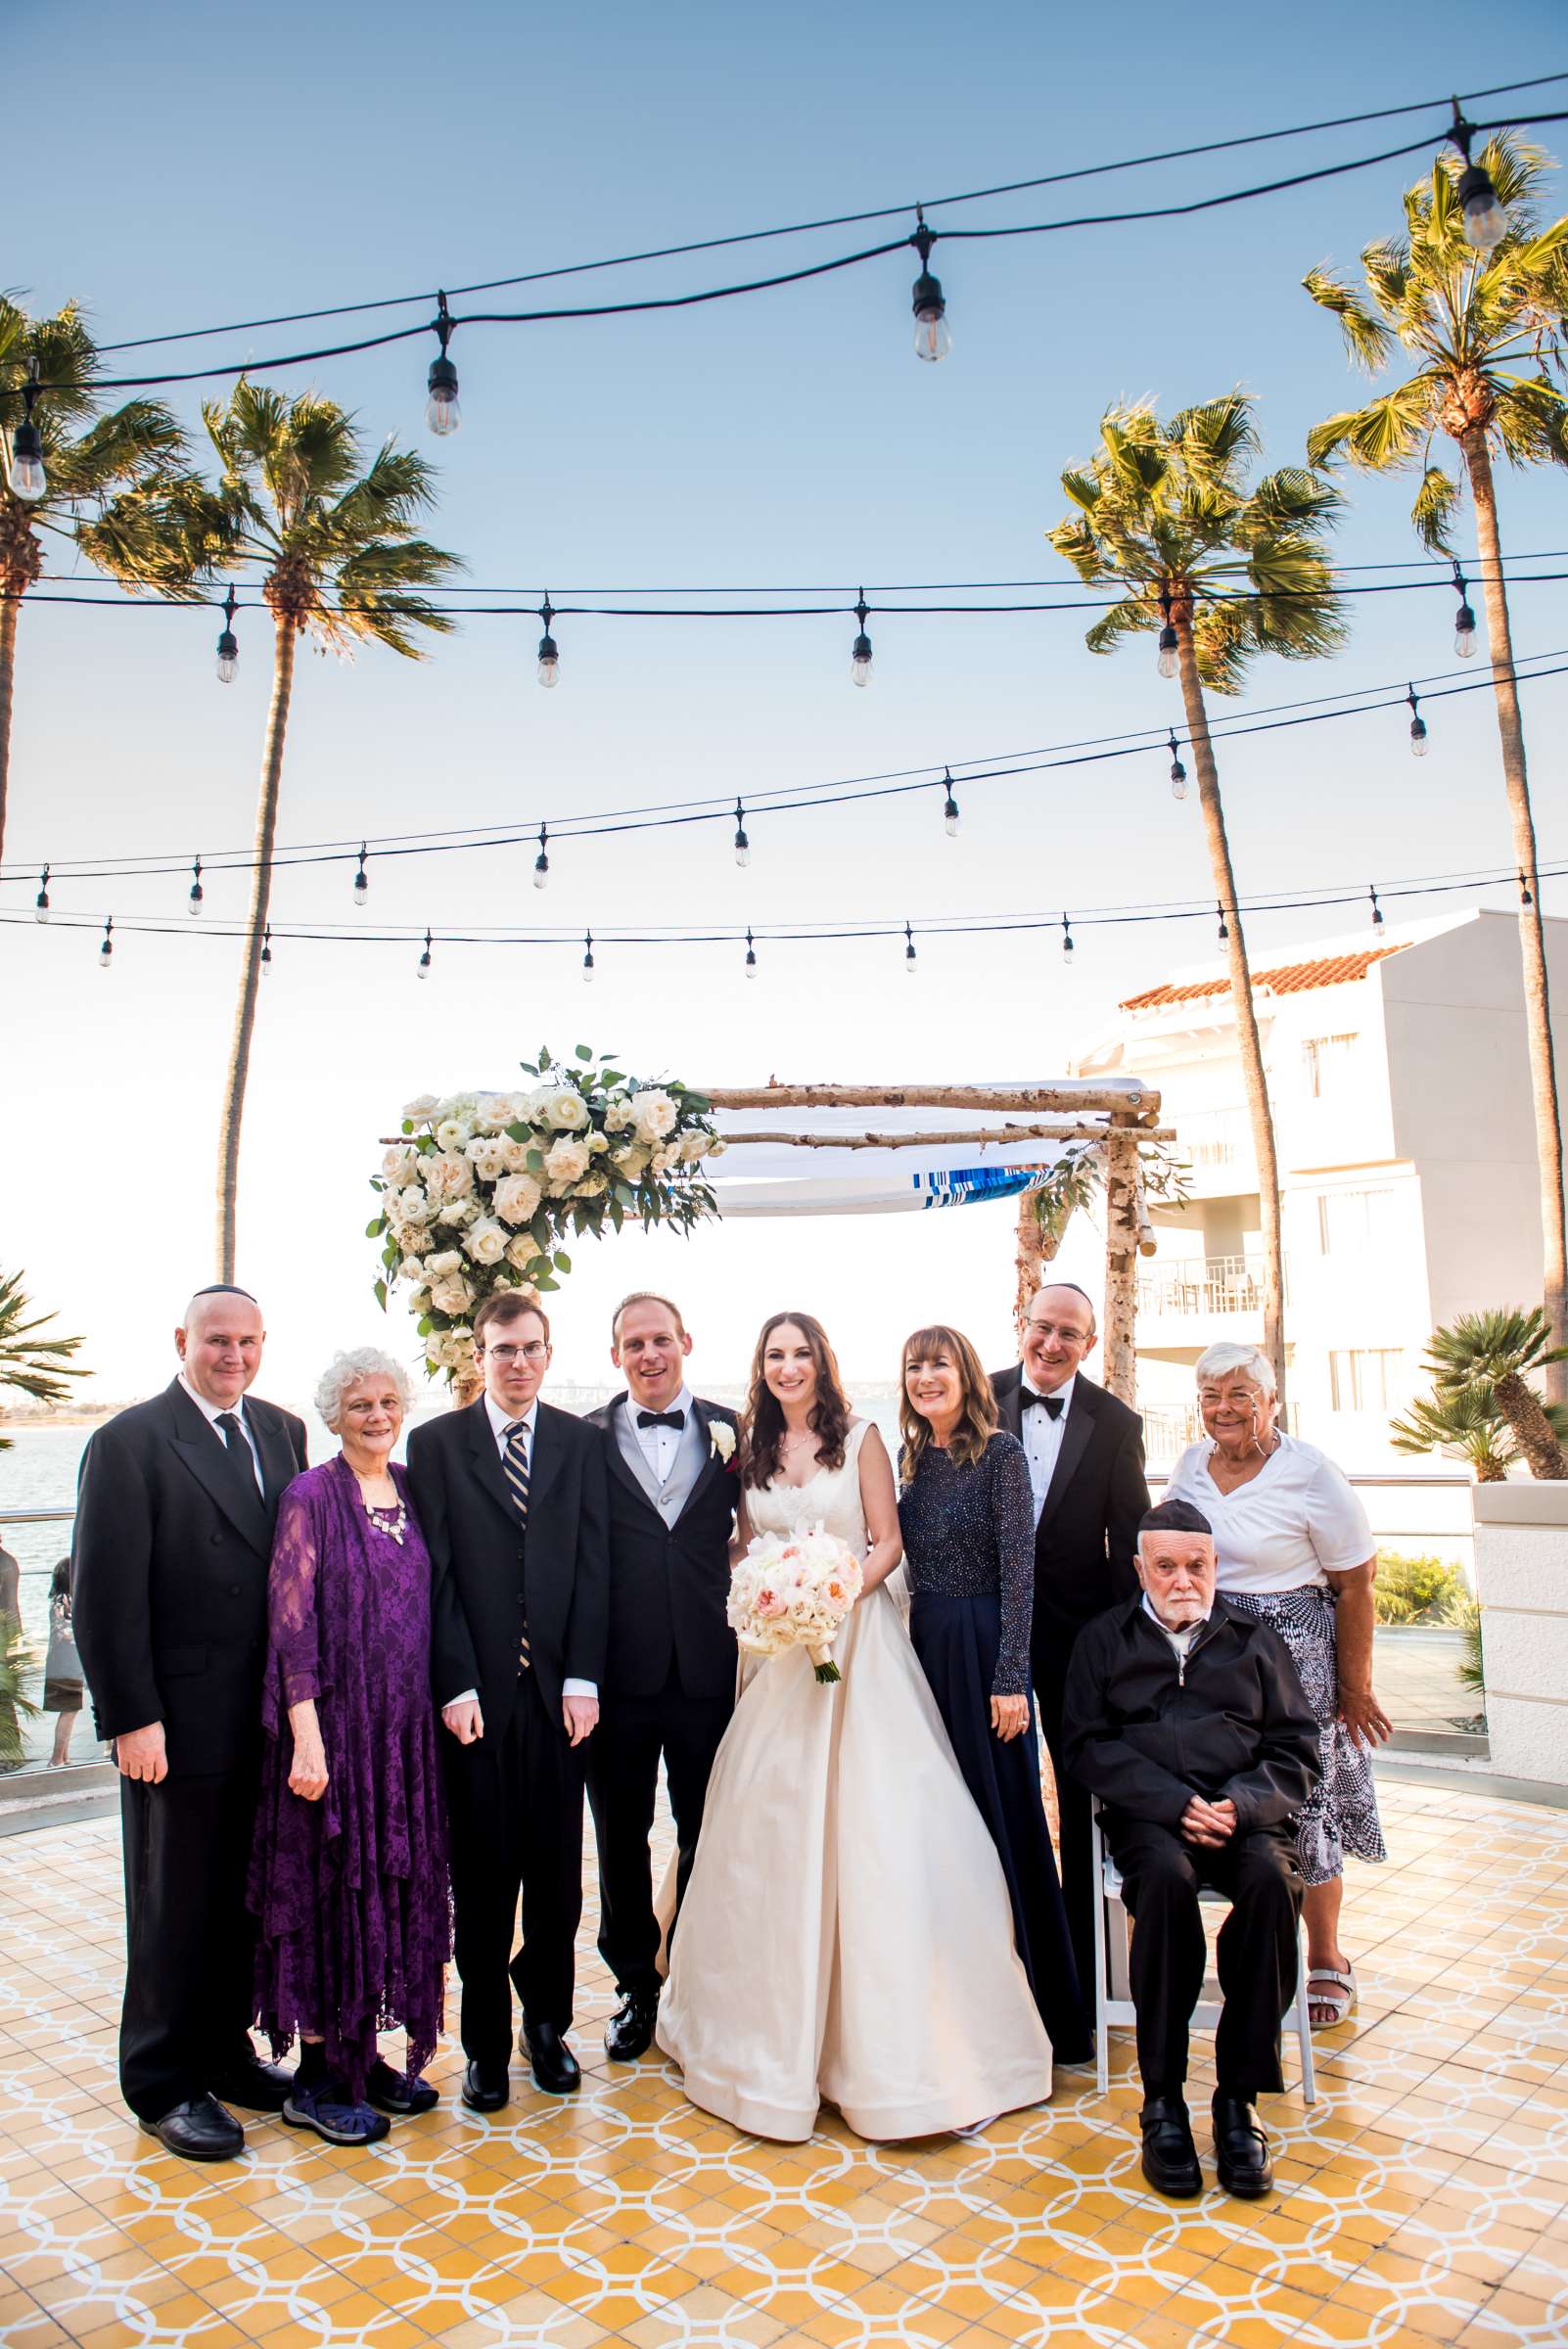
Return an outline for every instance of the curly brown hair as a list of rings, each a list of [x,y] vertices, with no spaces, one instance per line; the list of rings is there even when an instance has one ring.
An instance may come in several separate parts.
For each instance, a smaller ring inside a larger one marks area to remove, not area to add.
[[[816,1395],[807,1422],[816,1436],[818,1464],[832,1471],[843,1466],[852,1415],[850,1404],[844,1393],[837,1360],[823,1327],[813,1316],[799,1311],[776,1313],[763,1324],[755,1349],[746,1403],[741,1421],[741,1476],[744,1487],[761,1488],[780,1472],[785,1422],[782,1408],[765,1382],[764,1361],[770,1338],[784,1325],[796,1326],[808,1344],[816,1373]]]
[[[1000,1422],[989,1376],[972,1342],[950,1325],[927,1325],[907,1337],[901,1354],[899,1387],[900,1475],[905,1485],[912,1481],[921,1457],[933,1438],[930,1423],[911,1404],[907,1390],[907,1373],[912,1362],[946,1353],[958,1371],[960,1387],[960,1416],[945,1449],[956,1467],[972,1466],[982,1458]]]

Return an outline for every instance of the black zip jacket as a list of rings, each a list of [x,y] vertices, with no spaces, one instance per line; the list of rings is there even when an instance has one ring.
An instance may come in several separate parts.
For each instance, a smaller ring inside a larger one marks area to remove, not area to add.
[[[1114,1816],[1176,1828],[1191,1797],[1234,1803],[1238,1828],[1281,1828],[1302,1809],[1319,1775],[1319,1731],[1283,1640],[1272,1630],[1216,1596],[1208,1622],[1198,1629],[1182,1665],[1139,1594],[1136,1600],[1100,1614],[1079,1635],[1068,1673],[1064,1716],[1066,1767]]]

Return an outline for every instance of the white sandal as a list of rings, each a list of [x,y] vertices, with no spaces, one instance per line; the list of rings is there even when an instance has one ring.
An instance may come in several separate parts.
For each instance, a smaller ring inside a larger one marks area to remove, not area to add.
[[[1347,1966],[1346,1970],[1331,1968],[1312,1968],[1307,1974],[1307,1995],[1310,2024],[1314,2031],[1335,2027],[1345,2020],[1358,2003],[1359,1993],[1353,1966]],[[1320,2020],[1310,2011],[1314,2005],[1330,2009],[1327,2020]]]

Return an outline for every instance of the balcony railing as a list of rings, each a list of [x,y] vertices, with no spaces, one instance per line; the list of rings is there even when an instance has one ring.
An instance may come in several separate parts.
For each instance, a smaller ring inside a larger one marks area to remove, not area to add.
[[[1175,1260],[1138,1276],[1136,1305],[1140,1313],[1198,1317],[1262,1312],[1264,1288],[1264,1261],[1261,1257],[1223,1256],[1202,1259]],[[1286,1303],[1289,1289],[1288,1265],[1285,1268]]]

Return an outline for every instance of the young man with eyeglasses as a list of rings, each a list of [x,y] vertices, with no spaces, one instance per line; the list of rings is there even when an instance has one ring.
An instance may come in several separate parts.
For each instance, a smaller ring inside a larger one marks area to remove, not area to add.
[[[573,2016],[576,1931],[580,1918],[584,1744],[596,1726],[607,1640],[609,1567],[606,1469],[598,1431],[538,1400],[551,1353],[549,1320],[534,1301],[507,1292],[486,1299],[474,1317],[474,1349],[485,1389],[474,1405],[415,1428],[407,1447],[414,1499],[433,1561],[433,1688],[447,1732],[443,1755],[450,1822],[456,1960],[462,1983],[463,2101],[474,2111],[496,2111],[508,2101],[513,1988],[523,2006],[519,2046],[541,2092],[571,2094],[581,2075],[565,2038]],[[513,1956],[520,1888],[523,1937]]]

